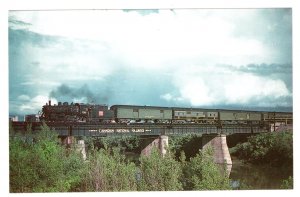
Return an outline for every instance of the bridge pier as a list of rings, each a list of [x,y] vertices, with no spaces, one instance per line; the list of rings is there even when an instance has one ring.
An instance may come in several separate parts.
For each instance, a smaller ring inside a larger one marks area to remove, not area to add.
[[[77,144],[75,146],[77,151],[81,153],[82,155],[83,160],[86,160],[86,146],[84,140],[78,140]]]
[[[160,152],[163,157],[167,152],[168,142],[168,136],[164,135],[161,135],[159,136],[153,140],[151,140],[149,144],[147,143],[145,148],[142,149],[141,154],[142,155],[148,156],[150,155],[153,148],[156,147]]]
[[[203,134],[202,137],[202,150],[204,150],[211,146],[213,150],[214,153],[213,154],[214,162],[221,165],[226,165],[228,174],[230,174],[232,166],[232,162],[231,158],[227,144],[226,139],[226,135],[224,134]]]
[[[64,146],[65,144],[67,148],[72,147],[70,146],[74,145],[76,150],[82,154],[82,157],[85,161],[86,159],[86,146],[84,140],[80,140],[76,141],[76,138],[72,136],[65,136],[67,137],[63,137],[62,136],[61,141]]]

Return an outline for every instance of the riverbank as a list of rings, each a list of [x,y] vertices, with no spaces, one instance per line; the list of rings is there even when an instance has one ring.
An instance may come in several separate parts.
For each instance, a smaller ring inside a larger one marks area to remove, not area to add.
[[[233,164],[230,176],[231,181],[234,183],[235,189],[249,189],[260,190],[277,189],[281,189],[282,181],[287,179],[291,176],[293,176],[292,170],[282,167],[273,167],[267,164],[260,165],[243,162],[243,161],[232,155],[232,160]]]
[[[240,185],[241,189],[245,188],[246,189],[282,189],[283,185],[283,181],[289,179],[289,181],[285,184],[284,188],[289,189],[293,189],[293,132],[274,132],[272,133],[264,133],[248,137],[246,142],[238,144],[230,149],[233,165],[230,177],[237,186]]]

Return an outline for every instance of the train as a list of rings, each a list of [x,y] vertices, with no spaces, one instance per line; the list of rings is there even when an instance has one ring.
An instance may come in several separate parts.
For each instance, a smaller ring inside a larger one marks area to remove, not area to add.
[[[42,121],[59,122],[101,122],[110,121],[113,117],[113,111],[109,110],[107,105],[95,105],[80,103],[78,103],[58,102],[58,104],[51,105],[51,100],[42,107],[42,111],[38,114],[40,114],[40,120]]]
[[[58,102],[58,104],[51,105],[51,100],[43,106],[39,116],[41,121],[60,122],[82,122],[95,123],[114,124],[112,123],[121,124],[215,124],[219,125],[228,124],[255,124],[276,123],[292,124],[293,118],[293,112],[278,112],[256,111],[237,110],[219,109],[190,108],[172,107],[147,106],[131,105],[113,105],[109,108],[107,105],[78,103]]]

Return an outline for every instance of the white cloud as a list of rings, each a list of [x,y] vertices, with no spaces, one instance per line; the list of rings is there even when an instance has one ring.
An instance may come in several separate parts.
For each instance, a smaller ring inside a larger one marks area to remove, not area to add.
[[[230,82],[225,82],[224,87],[224,96],[228,103],[241,103],[243,104],[248,102],[254,98],[259,98],[270,97],[277,98],[281,96],[291,96],[285,84],[281,80],[277,80],[269,79],[266,77],[262,77],[256,76],[249,74],[236,74],[230,78]]]
[[[167,94],[160,95],[160,98],[167,101],[170,101],[178,103],[182,103],[184,100],[184,98],[175,96],[174,95],[170,93],[165,93]]]
[[[170,93],[166,93],[166,94],[160,96],[160,98],[161,98],[167,101],[171,101],[173,97]]]
[[[27,101],[31,99],[30,98],[28,95],[21,95],[17,97],[19,98],[18,99],[23,101]]]
[[[42,110],[42,106],[46,104],[50,99],[52,104],[57,104],[57,100],[54,98],[49,98],[48,96],[42,95],[38,95],[31,98],[28,96],[26,96],[26,100],[22,100],[23,104],[22,103],[19,107],[20,112],[21,112],[24,114],[36,114],[40,111]],[[21,95],[21,97],[25,98],[24,95]],[[19,99],[21,98],[19,97],[18,97]]]
[[[26,111],[27,112],[28,111],[32,111],[34,109],[32,105],[28,104],[22,104],[19,109],[20,109],[21,112]]]
[[[276,99],[282,97],[288,97],[292,95],[287,88],[284,82],[279,79],[271,79],[266,76],[256,76],[252,74],[233,71],[224,69],[223,67],[206,68],[194,66],[187,66],[177,71],[174,75],[172,82],[176,89],[178,89],[178,95],[174,96],[169,93],[162,95],[161,98],[168,101],[173,101],[177,98],[182,98],[182,102],[187,102],[194,106],[202,106],[226,104],[245,104],[253,102],[254,100],[263,101],[268,98]],[[268,105],[274,105],[274,103],[269,103]],[[282,103],[275,103],[279,105]]]

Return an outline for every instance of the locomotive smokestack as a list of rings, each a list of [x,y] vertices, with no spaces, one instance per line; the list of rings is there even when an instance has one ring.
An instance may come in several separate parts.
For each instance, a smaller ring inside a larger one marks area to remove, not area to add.
[[[49,106],[51,106],[51,100],[49,100]]]

